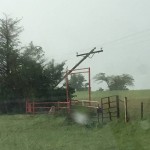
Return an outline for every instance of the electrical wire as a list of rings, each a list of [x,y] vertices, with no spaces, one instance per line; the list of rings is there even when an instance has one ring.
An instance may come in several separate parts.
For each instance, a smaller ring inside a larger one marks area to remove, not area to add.
[[[128,44],[129,45],[133,45],[133,44],[135,45],[149,41],[150,41],[150,40],[146,39],[145,40],[141,39],[139,42],[139,39],[143,37],[145,38],[150,37],[150,28],[143,30],[138,32],[129,34],[113,40],[106,42],[105,42],[99,46],[103,47],[102,46],[104,47],[111,46],[115,44],[115,45],[120,46],[120,44],[124,46],[124,45]],[[65,54],[65,58],[63,58],[65,60],[68,62],[68,61],[78,59],[74,56],[70,57],[70,55],[74,52],[65,52],[67,53],[63,53]],[[77,52],[85,52],[87,49],[87,51],[92,48],[90,46],[88,50],[87,46],[84,50],[80,50]],[[55,54],[55,56],[62,56],[62,54]],[[94,54],[91,56],[88,57],[91,58],[95,55]],[[59,58],[57,59],[61,60],[63,59],[61,57],[61,59]],[[121,42],[125,41],[124,42],[124,43]]]
[[[108,42],[104,42],[102,45],[102,46],[115,43],[123,40],[126,39],[136,36],[142,33],[145,33],[150,31],[150,28],[146,29],[145,30],[134,33],[126,35],[127,36],[123,36],[114,40]]]

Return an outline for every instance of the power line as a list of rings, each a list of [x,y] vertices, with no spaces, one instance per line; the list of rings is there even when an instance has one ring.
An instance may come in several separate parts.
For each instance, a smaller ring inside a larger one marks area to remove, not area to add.
[[[150,28],[148,28],[148,29],[134,33],[126,35],[127,36],[123,36],[114,40],[107,42],[105,42],[101,45],[106,45],[111,44],[116,42],[121,41],[125,39],[127,39],[133,37],[142,33],[150,31]]]
[[[149,40],[150,42],[150,38],[146,38],[148,39],[139,39],[132,41],[134,40],[130,40],[123,42],[125,43],[119,43],[110,45],[106,45],[105,48],[107,47],[111,47],[112,49],[112,46],[115,46],[115,48],[118,47],[123,47],[131,45],[132,46],[133,44],[134,47],[138,45],[144,46],[145,45],[150,45]]]

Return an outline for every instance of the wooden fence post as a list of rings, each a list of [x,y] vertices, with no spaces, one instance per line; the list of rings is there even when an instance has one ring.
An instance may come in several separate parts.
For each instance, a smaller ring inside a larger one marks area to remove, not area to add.
[[[98,124],[100,121],[99,122],[100,111],[100,107],[98,103],[97,113],[98,119]]]
[[[71,100],[69,100],[69,102],[67,104],[67,112],[70,113],[71,111]]]
[[[112,120],[110,108],[110,97],[108,97],[108,109],[110,121]]]
[[[57,108],[59,111],[60,105],[59,100],[57,103]]]
[[[101,113],[97,112],[98,116],[98,124],[100,122],[99,119],[99,114]]]
[[[128,122],[128,117],[127,114],[128,116],[127,107],[127,97],[125,97],[124,100],[125,113],[125,122]]]
[[[120,114],[119,101],[119,96],[117,94],[116,99],[117,111],[117,117],[119,120]]]
[[[101,98],[101,103],[102,115],[102,124],[103,122],[103,100]]]
[[[143,102],[141,102],[141,119],[143,119],[143,109],[144,111],[143,106]]]

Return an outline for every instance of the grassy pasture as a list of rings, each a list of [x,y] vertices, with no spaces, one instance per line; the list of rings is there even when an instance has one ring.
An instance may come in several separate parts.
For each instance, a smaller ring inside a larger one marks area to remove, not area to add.
[[[124,97],[128,97],[129,100],[147,101],[150,101],[150,90],[126,90],[124,91],[102,91],[104,92],[98,91],[94,91],[91,93],[92,99],[92,100],[96,100],[98,101],[103,97],[114,95],[119,95],[120,99],[123,99]],[[82,91],[80,92],[76,92],[77,97],[74,98],[76,99],[88,99],[88,92],[86,91]]]
[[[124,100],[124,97],[127,97],[128,99],[128,112],[131,119],[138,119],[140,118],[141,102],[145,103],[144,104],[144,119],[149,118],[150,114],[150,90],[127,90],[123,91],[105,91],[101,92],[99,91],[95,91],[91,93],[92,99],[93,100],[100,101],[101,99],[101,98],[114,95],[119,95],[119,98],[122,100]],[[76,92],[77,97],[75,97],[75,99],[84,100],[88,99],[88,92],[86,91],[82,91],[80,92]],[[123,102],[121,103],[120,101],[120,107],[122,112],[124,111],[123,108]]]
[[[74,123],[72,124],[68,124],[64,117],[56,117],[45,115],[37,115],[33,116],[27,115],[14,115],[10,116],[4,115],[0,117],[0,149],[3,150],[100,150],[98,149],[105,150],[150,150],[149,138],[150,140],[150,120],[138,121],[126,124],[122,122],[113,121],[105,125],[97,127],[98,126],[89,127],[82,125],[82,126]]]
[[[148,114],[150,106],[148,105],[150,100],[150,90],[142,90],[138,91],[116,91],[108,92],[110,91],[102,92],[92,92],[92,100],[99,100],[103,97],[113,95],[119,95],[121,100],[126,96],[128,97],[129,113],[132,117],[129,123],[125,123],[121,120],[115,120],[106,124],[96,124],[88,126],[84,125],[81,125],[68,121],[65,116],[36,115],[0,115],[0,150],[100,150],[98,149],[105,150],[150,150],[149,138],[150,140],[150,116]],[[147,112],[144,120],[140,120],[139,115],[139,106],[141,100],[146,104],[144,109],[148,111]],[[89,96],[85,96],[85,92],[77,92],[78,99],[85,99]],[[134,119],[136,115],[137,119]]]

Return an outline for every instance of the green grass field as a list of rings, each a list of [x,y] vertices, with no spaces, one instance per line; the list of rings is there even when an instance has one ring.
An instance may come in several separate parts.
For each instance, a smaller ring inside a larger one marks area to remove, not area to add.
[[[141,102],[143,102],[144,110],[144,117],[145,119],[149,118],[150,114],[150,90],[128,90],[124,91],[105,91],[101,92],[99,91],[91,92],[91,94],[92,100],[99,101],[100,103],[101,98],[114,95],[118,95],[120,100],[123,102],[120,101],[120,109],[122,112],[122,113],[124,112],[123,107],[124,109],[124,102],[123,104],[124,97],[127,97],[128,101],[128,113],[131,119],[140,119],[141,107]],[[75,97],[75,99],[82,100],[88,100],[88,93],[87,91],[83,91],[81,92],[76,92],[77,97]]]
[[[136,112],[139,112],[139,104],[141,100],[148,104],[150,99],[150,90],[143,90],[141,91],[129,91],[97,92],[92,93],[93,100],[98,100],[102,97],[113,95],[119,95],[122,100],[126,95],[129,100],[131,106],[129,107],[131,115],[138,116],[136,119],[131,119],[128,123],[124,123],[123,119],[111,121],[102,125],[97,123],[89,125],[80,125],[76,123],[68,121],[65,116],[61,116],[41,115],[0,115],[0,150],[150,150],[150,146],[149,142],[150,136],[150,115],[146,115],[144,119],[140,120],[139,114]],[[77,99],[86,99],[85,92],[79,92]],[[150,106],[146,104],[147,110],[149,110]]]
[[[114,95],[119,95],[120,99],[124,100],[123,99],[124,97],[128,97],[129,100],[147,101],[150,101],[150,90],[126,90],[124,91],[105,91],[101,92],[99,91],[95,91],[91,92],[92,101],[93,100],[101,101],[99,100],[103,97]],[[88,92],[86,91],[82,91],[80,92],[76,92],[77,97],[74,98],[76,99],[88,99]]]
[[[37,115],[33,116],[27,115],[14,115],[10,116],[4,115],[0,117],[0,149],[3,150],[100,150],[98,149],[105,150],[150,150],[149,138],[150,140],[150,120],[138,121],[130,123],[124,124],[126,123],[114,121],[102,126],[97,127],[97,126],[90,127],[83,125],[72,124],[68,124],[64,117],[56,117],[45,115]]]

